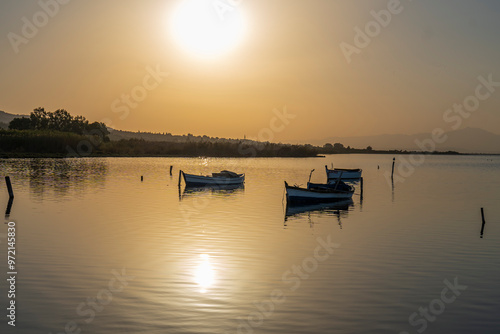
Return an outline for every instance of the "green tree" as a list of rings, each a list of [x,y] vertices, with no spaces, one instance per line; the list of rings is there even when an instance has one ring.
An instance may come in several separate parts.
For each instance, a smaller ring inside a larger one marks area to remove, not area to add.
[[[337,150],[343,150],[345,148],[343,144],[339,143],[335,143],[334,145],[334,149]]]
[[[50,113],[51,112],[47,113],[49,120],[48,129],[57,131],[66,132],[72,132],[73,117],[70,113],[63,109],[59,109],[54,112]]]
[[[32,123],[30,118],[23,117],[21,118],[14,118],[9,124],[9,129],[14,130],[28,130],[32,129]]]
[[[70,132],[81,135],[89,135],[99,137],[101,141],[109,142],[109,131],[104,123],[95,122],[91,123],[82,116],[77,116],[73,117],[69,112],[63,109],[59,109],[53,112],[47,112],[44,108],[38,107],[31,113],[29,118],[16,118],[9,124],[9,128],[15,130],[50,130],[62,132]]]
[[[87,125],[84,133],[87,134],[97,136],[105,142],[109,142],[109,132],[105,123],[99,122],[94,122],[92,123]]]
[[[49,112],[46,112],[44,108],[40,107],[35,109],[33,109],[35,110],[31,113],[30,118],[32,125],[32,129],[39,130],[43,130],[48,129],[49,124],[50,120],[48,113]]]
[[[71,129],[70,131],[75,133],[82,134],[87,130],[89,126],[89,122],[82,116],[75,116],[72,121],[71,124]]]

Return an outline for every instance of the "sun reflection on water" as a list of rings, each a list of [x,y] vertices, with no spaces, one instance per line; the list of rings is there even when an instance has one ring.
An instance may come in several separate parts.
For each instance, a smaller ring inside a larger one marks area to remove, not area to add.
[[[200,254],[201,262],[197,267],[194,275],[195,281],[200,287],[202,293],[205,293],[209,287],[213,285],[215,275],[214,270],[210,262],[208,254]]]

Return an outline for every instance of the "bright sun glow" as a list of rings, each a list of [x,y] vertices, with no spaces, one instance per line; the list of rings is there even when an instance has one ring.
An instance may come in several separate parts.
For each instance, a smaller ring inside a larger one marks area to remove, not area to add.
[[[246,28],[245,20],[239,6],[231,6],[226,2],[210,0],[183,0],[174,12],[171,22],[171,29],[176,40],[183,48],[192,53],[207,57],[211,57],[216,56],[228,51],[236,46],[243,39]],[[226,4],[221,6],[221,3]]]
[[[214,283],[214,271],[210,263],[209,259],[209,255],[205,254],[201,254],[201,263],[197,268],[195,272],[195,282],[200,285],[202,293],[205,293],[207,289]]]

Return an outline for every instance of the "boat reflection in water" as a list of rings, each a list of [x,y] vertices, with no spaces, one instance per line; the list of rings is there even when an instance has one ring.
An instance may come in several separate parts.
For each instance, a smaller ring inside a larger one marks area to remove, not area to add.
[[[98,158],[58,159],[34,159],[4,159],[0,160],[0,174],[9,175],[13,182],[14,190],[19,189],[23,189],[27,185],[33,198],[38,201],[43,201],[45,197],[55,196],[58,198],[74,198],[75,195],[85,193],[88,189],[98,192],[105,188],[106,181],[108,170],[108,163],[106,159]]]
[[[244,191],[244,184],[237,185],[218,185],[199,187],[192,187],[186,186],[182,192],[181,187],[179,187],[179,200],[183,200],[186,197],[188,197],[203,193],[209,192],[215,195],[222,196],[227,196],[232,194],[241,193]]]
[[[337,218],[340,227],[342,229],[341,218],[347,217],[349,211],[354,207],[354,203],[352,199],[346,199],[333,202],[326,203],[306,204],[299,205],[295,204],[287,204],[286,208],[285,215],[284,225],[287,226],[287,221],[291,218],[302,218],[307,217],[312,228],[314,224],[311,219],[311,215],[317,215],[332,216]]]

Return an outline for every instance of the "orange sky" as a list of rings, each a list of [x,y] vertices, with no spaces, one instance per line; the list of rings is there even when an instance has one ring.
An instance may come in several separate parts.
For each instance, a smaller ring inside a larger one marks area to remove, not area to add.
[[[255,137],[270,125],[275,115],[272,110],[285,108],[295,116],[284,128],[275,126],[273,141],[306,140],[338,136],[431,132],[435,127],[449,128],[442,118],[445,111],[474,93],[480,76],[486,77],[490,74],[500,83],[500,47],[496,34],[500,29],[498,18],[500,6],[494,1],[402,1],[387,27],[379,26],[379,31],[348,62],[340,46],[342,42],[355,46],[355,28],[365,29],[366,25],[375,20],[371,11],[387,10],[391,1],[241,0],[234,9],[246,18],[247,29],[243,38],[230,50],[212,58],[197,56],[182,47],[174,37],[171,23],[174,11],[183,0],[121,0],[72,2],[54,7],[55,0],[43,0],[52,10],[53,17],[37,16],[40,26],[34,34],[13,48],[12,33],[23,38],[24,17],[31,22],[42,9],[37,1],[23,1],[0,4],[1,55],[0,110],[13,113],[28,113],[40,105],[50,110],[62,108],[93,120],[107,119],[112,127],[125,130],[200,134],[231,138]],[[479,127],[498,134],[500,95],[500,86],[470,117],[464,120],[462,127]],[[125,108],[120,99],[135,90],[136,94],[147,92],[146,96]],[[148,73],[156,68],[169,73],[157,83]]]

